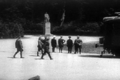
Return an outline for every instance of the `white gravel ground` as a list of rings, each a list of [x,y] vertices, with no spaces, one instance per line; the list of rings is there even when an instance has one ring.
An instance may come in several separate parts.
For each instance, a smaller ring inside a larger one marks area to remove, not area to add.
[[[36,46],[37,44],[38,36],[33,36],[27,35],[26,38],[22,39],[24,48],[23,56],[25,57],[24,59],[20,59],[19,56],[21,55],[17,54],[17,58],[13,59],[12,57],[16,50],[15,48],[15,44],[14,44],[16,39],[1,39],[0,42],[0,80],[27,80],[32,77],[38,75],[40,76],[41,80],[120,80],[120,59],[116,58],[101,58],[97,57],[100,55],[96,54],[89,54],[89,57],[87,53],[82,53],[82,55],[78,54],[67,54],[66,50],[62,53],[58,53],[58,49],[56,52],[57,53],[51,53],[53,60],[49,60],[48,55],[47,57],[46,55],[44,60],[40,60],[40,59],[41,58],[36,56],[37,46]],[[92,41],[98,41],[98,37],[81,37],[84,43]],[[73,40],[77,37],[73,36],[72,37]],[[67,39],[66,35],[65,37],[64,35],[63,38]],[[58,37],[57,38],[58,40]]]

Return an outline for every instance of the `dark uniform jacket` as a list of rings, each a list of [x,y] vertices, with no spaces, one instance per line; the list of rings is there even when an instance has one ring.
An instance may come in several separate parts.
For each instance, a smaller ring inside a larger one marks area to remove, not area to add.
[[[44,50],[47,52],[49,52],[49,41],[46,40],[44,44]]]
[[[56,39],[52,39],[51,41],[51,45],[52,47],[56,47],[57,45]]]
[[[43,48],[43,44],[42,40],[38,40],[38,48],[42,49]]]
[[[72,47],[73,45],[73,41],[70,39],[68,39],[67,42],[67,47]]]
[[[59,39],[58,42],[59,47],[63,47],[64,45],[65,40],[63,39]]]
[[[78,46],[82,46],[82,40],[78,39],[76,39],[74,43],[74,45],[80,47]]]
[[[23,47],[22,42],[20,39],[17,39],[15,43],[15,47],[20,50],[22,50]]]

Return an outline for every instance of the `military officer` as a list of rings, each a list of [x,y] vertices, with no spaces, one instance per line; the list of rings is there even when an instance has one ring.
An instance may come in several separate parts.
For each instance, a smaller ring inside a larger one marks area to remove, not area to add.
[[[73,42],[71,39],[71,36],[69,36],[69,39],[67,41],[68,53],[71,53],[72,52]]]
[[[16,55],[19,51],[20,53],[20,57],[23,58],[22,55],[23,49],[22,40],[21,42],[21,37],[18,37],[18,38],[15,43],[15,47],[17,48],[17,50],[16,52],[13,56],[14,59]]]
[[[62,40],[62,35],[58,41],[59,51],[59,52],[63,53],[62,52],[64,45],[65,40],[63,38]]]
[[[78,35],[76,40],[75,38],[74,44],[75,48],[75,54],[78,53],[78,49],[80,54],[81,54],[82,42],[82,41],[79,37]]]
[[[45,38],[44,49],[44,53],[42,54],[41,59],[45,59],[43,58],[45,54],[48,54],[49,57],[52,61],[52,58],[50,54],[49,45],[49,40],[46,36]]]
[[[52,51],[53,52],[55,52],[55,49],[57,45],[57,40],[56,42],[55,35],[51,41]]]

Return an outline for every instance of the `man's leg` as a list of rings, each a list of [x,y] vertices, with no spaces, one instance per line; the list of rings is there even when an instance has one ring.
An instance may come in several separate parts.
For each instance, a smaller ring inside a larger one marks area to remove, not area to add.
[[[44,51],[41,57],[41,59],[45,59],[43,58],[46,53],[46,51]]]
[[[14,59],[16,55],[19,51],[18,48],[13,57]]]
[[[45,52],[43,51],[45,50],[41,49],[41,55]]]
[[[75,48],[75,55],[78,51],[78,49],[76,45]]]
[[[69,46],[68,48],[68,54],[69,52]]]
[[[59,54],[60,52],[60,45],[59,47]]]
[[[74,46],[74,54],[76,54],[76,46]]]
[[[76,50],[78,54],[79,47],[77,46]]]
[[[22,51],[20,51],[20,57],[23,58],[22,55]]]
[[[49,51],[47,51],[47,53],[50,59],[52,60],[52,58]]]
[[[39,54],[40,48],[38,46],[37,56],[39,56]]]
[[[53,52],[55,52],[55,47],[53,47]]]
[[[81,55],[81,45],[79,48],[79,52]]]
[[[63,47],[61,47],[61,52],[62,54]]]
[[[72,47],[70,47],[70,53],[72,53]]]
[[[62,50],[61,47],[59,47],[59,51],[61,54]]]
[[[79,48],[79,52],[81,55],[81,48]]]
[[[39,56],[39,51],[37,51],[37,56]]]
[[[55,47],[52,47],[52,52],[55,52]]]
[[[54,47],[52,47],[52,52],[54,52]]]
[[[68,47],[68,53],[70,53],[70,47]]]

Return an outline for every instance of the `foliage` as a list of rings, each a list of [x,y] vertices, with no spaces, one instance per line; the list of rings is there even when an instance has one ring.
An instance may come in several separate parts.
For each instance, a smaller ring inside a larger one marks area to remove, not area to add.
[[[79,35],[77,34],[82,35],[99,35],[100,26],[97,22],[93,22],[89,23],[91,22],[78,24],[76,26],[76,23],[71,22],[67,24],[64,24],[64,25],[60,27],[58,26],[54,27],[54,29],[52,31],[53,34],[59,34],[57,35],[62,34],[64,34],[69,35],[67,34],[74,35]]]
[[[79,34],[83,35],[87,34],[94,35],[98,34],[100,26],[101,25],[97,22],[102,22],[103,17],[108,16],[115,15],[114,12],[116,11],[120,11],[120,7],[119,3],[120,1],[116,0],[108,0],[110,1],[102,0],[97,1],[95,0],[54,0],[13,0],[0,0],[0,22],[1,20],[0,27],[0,37],[16,37],[16,35],[23,35],[23,29],[26,35],[27,34],[41,34],[43,33],[44,21],[44,15],[46,12],[48,13],[50,17],[50,21],[52,25],[52,33],[55,34]],[[64,24],[61,26],[60,27],[61,19],[64,11],[65,9],[65,17]],[[13,29],[15,27],[16,27],[15,29],[15,33]],[[16,33],[17,32],[20,32],[18,33],[20,34]],[[13,27],[10,27],[11,26]]]
[[[0,23],[0,38],[15,38],[19,36],[23,37],[24,35],[24,31],[21,24],[17,23],[10,22],[8,23]]]

